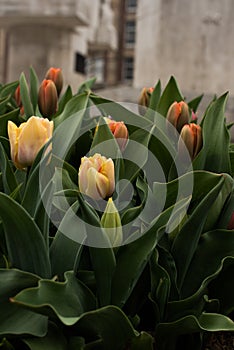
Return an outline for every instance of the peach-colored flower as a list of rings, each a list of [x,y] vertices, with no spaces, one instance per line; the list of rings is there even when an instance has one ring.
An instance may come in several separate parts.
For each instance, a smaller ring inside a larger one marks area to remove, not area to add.
[[[122,121],[118,122],[112,119],[108,118],[104,118],[116,140],[118,144],[121,151],[123,152],[125,148],[128,141],[128,130],[124,122]]]
[[[180,132],[184,125],[189,123],[189,108],[187,104],[183,101],[178,102],[174,101],[176,102],[172,103],[168,110],[166,118],[177,130],[180,134]]]
[[[49,68],[45,76],[45,79],[53,81],[56,86],[58,97],[62,89],[63,85],[63,77],[61,68],[58,68],[53,67]]]
[[[53,81],[51,80],[44,79],[41,84],[39,89],[38,96],[38,103],[39,109],[43,117],[51,118],[57,111],[58,105],[58,96],[56,87]]]
[[[183,143],[185,144],[192,160],[194,159],[201,149],[202,147],[202,130],[200,126],[201,125],[196,125],[195,123],[192,123],[184,125],[181,131],[180,136],[178,143],[178,149],[179,155],[182,155],[184,147]]]
[[[17,168],[22,169],[26,167],[31,166],[36,156],[39,151],[52,136],[53,130],[53,122],[43,118],[32,116],[26,121],[28,122],[21,123],[18,128],[12,121],[8,121],[8,132],[10,144],[11,152],[11,156],[12,160]]]
[[[103,198],[109,197],[113,194],[115,187],[115,183],[114,164],[112,158],[107,158],[97,153],[91,157],[83,157],[81,160],[81,164],[79,170],[79,187],[81,192],[96,200]]]

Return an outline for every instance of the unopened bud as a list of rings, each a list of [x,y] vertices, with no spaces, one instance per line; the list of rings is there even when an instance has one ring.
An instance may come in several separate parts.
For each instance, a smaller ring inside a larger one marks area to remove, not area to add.
[[[154,89],[153,87],[149,87],[149,88],[144,87],[141,91],[138,101],[138,109],[140,114],[143,115],[145,114],[147,108],[149,107],[150,101],[151,96]]]
[[[101,219],[101,224],[105,231],[109,239],[112,246],[119,246],[122,242],[123,238],[122,227],[120,216],[118,211],[112,199],[113,198],[109,198],[104,212]]]
[[[189,109],[188,104],[183,101],[179,101],[181,102],[175,102],[169,107],[166,118],[177,130],[180,134],[180,132],[184,125],[189,123]]]
[[[178,143],[178,152],[180,157],[183,157],[184,151],[184,147],[186,146],[192,160],[197,156],[202,147],[202,130],[200,126],[194,123],[189,123],[191,124],[184,125],[181,131],[180,136]]]
[[[63,86],[63,79],[62,70],[59,68],[50,67],[45,76],[45,79],[53,81],[56,87],[58,96],[59,96]]]
[[[58,105],[58,96],[57,92],[56,87],[53,81],[51,80],[44,79],[41,84],[39,89],[38,98],[38,103],[39,109],[44,118],[45,117],[46,117],[50,119],[57,111]]]

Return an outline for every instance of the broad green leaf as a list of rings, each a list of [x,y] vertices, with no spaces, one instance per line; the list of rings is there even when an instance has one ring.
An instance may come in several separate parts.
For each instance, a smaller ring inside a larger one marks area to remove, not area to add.
[[[48,252],[44,239],[40,230],[34,221],[22,206],[5,194],[0,193],[0,215],[3,222],[8,252],[10,261],[13,266],[26,271],[35,273],[42,277],[50,277],[50,264]]]
[[[148,333],[143,331],[136,337],[132,338],[132,339],[129,345],[129,350],[153,350],[154,348],[154,338]]]
[[[2,181],[4,189],[4,192],[9,195],[16,189],[18,185],[16,179],[9,161],[5,151],[1,143],[0,144],[0,167],[2,174]],[[19,197],[16,198],[19,199]]]
[[[68,326],[73,324],[78,321],[79,317],[84,313],[95,308],[95,300],[94,296],[88,288],[81,282],[77,279],[72,271],[67,271],[65,274],[65,282],[59,282],[51,280],[40,280],[37,287],[27,288],[18,293],[13,299],[14,303],[24,306],[38,313],[41,313],[52,317],[56,316],[63,324]]]
[[[200,204],[198,204],[185,223],[180,231],[175,238],[172,246],[171,251],[176,263],[178,274],[178,285],[179,289],[182,288],[183,283],[185,276],[188,271],[190,263],[197,248],[198,243],[203,229],[204,224],[208,214],[207,208],[209,208],[217,197],[220,191],[228,179],[228,175],[221,175],[219,181],[213,189],[206,195],[201,199]]]
[[[166,117],[167,112],[171,104],[176,101],[179,102],[184,99],[177,85],[177,83],[174,77],[172,75],[171,77],[165,88],[162,93],[161,97],[158,103],[157,111],[163,116]]]
[[[6,113],[7,108],[7,104],[8,104],[10,100],[10,96],[8,96],[2,99],[0,99],[0,114],[2,114]]]
[[[94,77],[92,78],[88,80],[87,80],[80,85],[78,89],[78,94],[83,93],[83,92],[91,90],[94,84],[95,84],[96,78],[97,77]]]
[[[200,287],[202,283],[205,278],[211,275],[219,268],[222,261],[225,257],[234,257],[234,231],[228,230],[215,230],[203,234],[199,242],[196,250],[185,277],[181,293],[183,297],[186,297],[193,294]]]
[[[225,316],[220,314],[202,313],[198,318],[193,315],[188,315],[173,322],[163,323],[159,324],[156,329],[156,333],[157,345],[160,350],[176,349],[177,340],[180,335],[188,336],[190,334],[195,336],[197,332],[198,333],[206,332],[227,331],[234,331],[234,322],[229,318]],[[195,339],[192,337],[186,344],[186,349],[201,349],[201,344],[194,348]],[[167,335],[170,334],[170,337]]]
[[[64,334],[62,333],[60,328],[55,325],[54,323],[50,322],[48,328],[48,332],[45,337],[35,338],[37,337],[24,338],[23,341],[28,346],[30,350],[40,350],[43,348],[47,350],[67,350],[67,341]]]
[[[56,116],[61,114],[69,100],[71,99],[73,95],[72,94],[72,90],[70,86],[68,86],[66,90],[62,96],[59,101],[58,110],[58,111],[54,117],[55,119],[56,117]]]
[[[47,331],[47,317],[40,315],[34,313],[29,310],[22,308],[11,302],[10,303],[10,298],[14,297],[17,293],[26,288],[32,287],[36,286],[39,280],[39,277],[30,273],[22,271],[15,269],[0,269],[0,282],[1,286],[0,293],[0,335],[2,336],[11,334],[14,335],[32,335],[42,337],[46,335]]]
[[[0,135],[4,137],[8,138],[8,133],[7,128],[8,122],[9,120],[15,123],[18,123],[19,109],[19,108],[15,109],[14,110],[2,115],[0,115]]]
[[[28,86],[24,73],[21,73],[19,81],[20,83],[20,91],[22,102],[23,107],[24,105],[24,111],[27,118],[27,119],[30,117],[34,115],[33,108],[30,98]]]
[[[124,313],[118,308],[114,306],[110,305],[93,311],[88,312],[82,315],[73,328],[77,329],[80,335],[85,334],[88,336],[96,337],[101,343],[101,350],[113,350],[124,349],[130,342],[131,344],[131,339],[137,337],[139,334],[135,331],[130,322]]]
[[[136,236],[136,240],[119,248],[116,257],[116,266],[113,277],[112,284],[112,296],[111,303],[120,307],[122,307],[126,302],[146,265],[149,260],[156,245],[161,237],[162,233],[159,229],[165,226],[169,219],[174,208],[174,205],[162,213],[152,221],[151,225],[142,233]],[[177,206],[185,204],[183,201],[177,203]]]
[[[203,146],[200,152],[193,162],[194,169],[196,170],[201,169],[213,172],[220,173],[227,173],[231,174],[230,160],[229,155],[229,133],[225,124],[225,115],[224,111],[227,99],[227,93],[226,93],[212,103],[211,104],[202,122],[202,126]]]
[[[31,65],[30,69],[30,73],[29,71],[30,77],[29,76],[30,84],[30,97],[32,106],[34,113],[35,116],[36,114],[36,109],[38,101],[38,87],[39,83],[37,75],[35,71]]]
[[[70,123],[71,121],[71,117],[75,115],[76,120],[77,118],[77,123],[79,123],[80,119],[81,118],[82,118],[84,114],[88,104],[89,96],[85,91],[84,93],[74,96],[67,102],[61,114],[58,115],[54,120],[55,126],[56,128],[68,118],[70,118]],[[64,133],[66,130],[66,134],[69,135],[69,131],[73,131],[71,130],[74,129],[74,124],[73,127],[69,130],[64,129]],[[63,124],[67,126],[68,126],[68,123]],[[73,124],[74,122],[74,116],[73,118]]]

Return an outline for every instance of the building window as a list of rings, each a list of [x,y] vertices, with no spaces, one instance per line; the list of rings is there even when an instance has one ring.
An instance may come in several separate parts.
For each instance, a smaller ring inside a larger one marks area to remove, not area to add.
[[[135,43],[135,29],[136,25],[135,21],[127,21],[125,25],[125,46],[129,48],[129,47],[133,47]]]
[[[89,57],[86,61],[86,73],[88,77],[95,77],[96,79],[96,84],[103,84],[105,79],[105,70],[104,72],[105,64],[105,59],[102,57]]]
[[[126,0],[126,11],[129,13],[134,13],[136,12],[137,4],[137,0]]]
[[[123,80],[127,82],[131,82],[133,79],[134,66],[134,62],[133,57],[125,57],[123,63]]]
[[[85,57],[79,53],[76,53],[75,56],[75,71],[82,74],[85,74]]]

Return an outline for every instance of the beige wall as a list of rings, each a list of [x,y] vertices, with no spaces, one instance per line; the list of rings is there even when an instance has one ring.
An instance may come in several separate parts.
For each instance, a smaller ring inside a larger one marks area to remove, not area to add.
[[[164,85],[172,74],[175,76],[183,92],[193,93],[206,93],[211,94],[215,93],[220,94],[228,90],[234,95],[234,7],[234,0],[197,0],[193,1],[183,0],[146,0],[139,1],[138,12],[135,72],[134,86],[137,87],[153,85],[160,78]]]

